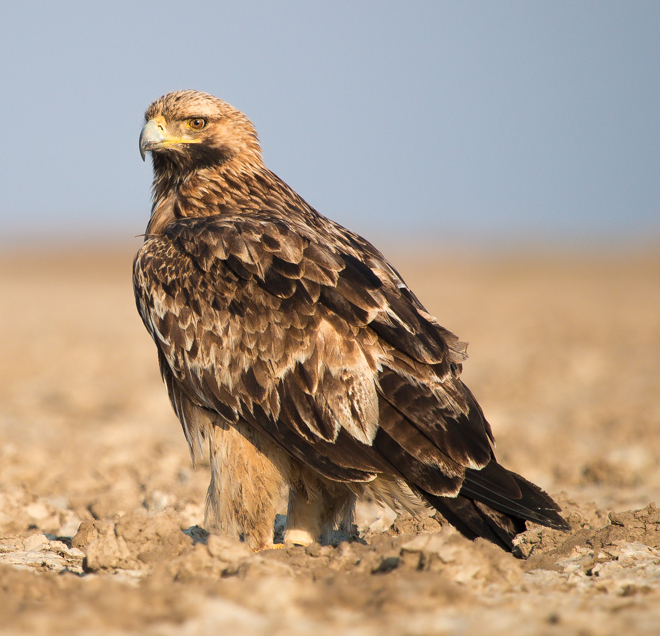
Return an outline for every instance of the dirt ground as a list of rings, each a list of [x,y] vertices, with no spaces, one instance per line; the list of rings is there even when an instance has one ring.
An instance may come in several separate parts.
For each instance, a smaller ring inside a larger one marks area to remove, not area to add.
[[[157,369],[155,350],[133,305],[130,272],[132,248],[100,252],[73,250],[60,254],[6,253],[0,259],[0,600],[0,634],[200,634],[457,634],[660,634],[660,511],[653,504],[660,496],[660,258],[648,255],[615,255],[482,257],[390,254],[392,260],[439,322],[471,343],[463,377],[475,393],[494,429],[499,461],[555,494],[573,528],[571,534],[533,528],[520,536],[513,556],[483,541],[469,542],[437,519],[395,518],[367,504],[359,508],[360,540],[335,546],[297,547],[254,554],[232,538],[207,534],[201,527],[209,470],[204,461],[193,470],[182,432],[170,408]]]

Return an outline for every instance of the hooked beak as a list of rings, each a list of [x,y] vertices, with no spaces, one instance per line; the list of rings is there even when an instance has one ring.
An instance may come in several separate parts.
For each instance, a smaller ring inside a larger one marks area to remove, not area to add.
[[[152,119],[146,123],[141,132],[139,140],[139,147],[142,160],[145,161],[146,152],[150,151],[155,148],[160,147],[166,140],[163,124]]]
[[[146,123],[141,132],[139,143],[140,153],[144,162],[146,152],[151,151],[158,150],[165,147],[178,146],[184,144],[193,144],[202,143],[201,139],[170,136],[167,132],[166,127],[166,120],[161,116],[157,116]]]

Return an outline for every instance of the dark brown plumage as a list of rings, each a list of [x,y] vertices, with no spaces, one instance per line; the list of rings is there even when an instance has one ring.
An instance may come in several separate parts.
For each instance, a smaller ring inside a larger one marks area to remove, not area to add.
[[[206,441],[210,445],[212,476],[207,502],[207,524],[243,537],[254,550],[270,546],[279,487],[289,485],[289,506],[285,540],[304,544],[327,536],[334,527],[350,527],[356,496],[370,494],[383,504],[414,511],[429,503],[469,538],[483,536],[507,549],[528,520],[555,528],[568,529],[555,502],[538,487],[500,466],[494,458],[492,432],[470,390],[459,380],[467,346],[434,320],[380,252],[360,237],[320,215],[263,164],[255,130],[244,115],[217,98],[193,90],[167,94],[149,107],[140,141],[141,152],[151,151],[154,169],[153,206],[144,244],[134,262],[134,287],[139,313],[157,346],[161,372],[193,455]]]

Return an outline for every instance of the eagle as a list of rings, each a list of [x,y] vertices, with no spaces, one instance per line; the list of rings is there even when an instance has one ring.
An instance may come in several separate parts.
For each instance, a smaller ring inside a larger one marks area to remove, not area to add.
[[[152,208],[143,243],[134,260],[133,283],[138,312],[157,349],[161,375],[194,459],[208,445],[211,474],[205,509],[205,527],[237,536],[256,551],[273,547],[276,511],[284,488],[289,487],[284,543],[301,545],[330,541],[333,532],[351,530],[357,498],[366,497],[392,509],[417,514],[432,507],[469,539],[482,537],[508,550],[528,521],[562,530],[570,529],[556,504],[542,489],[496,462],[492,430],[475,398],[460,378],[467,345],[430,315],[393,266],[365,239],[323,216],[264,165],[256,130],[245,114],[210,94],[186,90],[167,93],[148,106],[139,142],[142,159],[150,151],[153,165]]]

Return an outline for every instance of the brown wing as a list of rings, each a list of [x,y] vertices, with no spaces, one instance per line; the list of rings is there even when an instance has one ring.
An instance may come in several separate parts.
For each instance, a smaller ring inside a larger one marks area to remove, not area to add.
[[[492,458],[490,431],[478,407],[458,378],[459,341],[432,321],[395,273],[376,253],[369,255],[370,267],[359,258],[359,250],[339,249],[311,234],[309,229],[298,230],[270,214],[254,212],[247,216],[221,216],[179,221],[170,225],[163,236],[148,239],[136,257],[134,275],[138,310],[160,351],[161,367],[184,428],[186,400],[231,422],[241,417],[263,431],[302,462],[333,480],[367,481],[380,472],[401,476],[426,492],[438,495],[457,494],[467,467],[480,468]],[[191,446],[197,432],[185,430]]]

